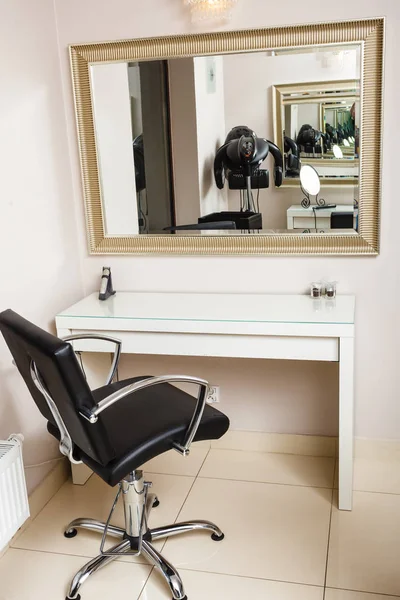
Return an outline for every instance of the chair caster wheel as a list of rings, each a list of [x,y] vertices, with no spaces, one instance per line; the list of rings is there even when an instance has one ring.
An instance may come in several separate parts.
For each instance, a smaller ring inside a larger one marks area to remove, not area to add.
[[[81,600],[81,596],[79,594],[77,597],[73,599],[69,597],[66,597],[66,600]]]
[[[64,532],[64,536],[67,538],[74,538],[77,534],[78,533],[77,529],[72,529],[68,531],[66,531]],[[79,598],[77,599],[72,599],[75,600],[79,600]],[[68,597],[67,600],[69,600]]]
[[[215,541],[222,541],[224,538],[225,536],[222,532],[221,536],[216,535],[218,534],[213,533],[211,536],[212,540]]]
[[[185,598],[179,599],[182,600],[188,600],[187,596],[183,597]],[[173,597],[172,600],[175,600]]]
[[[160,504],[160,500],[159,502],[158,498],[156,498],[153,503],[152,507],[155,508],[157,508]],[[186,599],[181,599],[184,600]]]

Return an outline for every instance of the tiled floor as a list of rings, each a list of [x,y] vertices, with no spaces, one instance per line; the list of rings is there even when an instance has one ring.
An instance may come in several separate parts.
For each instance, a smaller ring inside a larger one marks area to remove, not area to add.
[[[378,472],[375,464],[370,472],[364,460],[356,476],[356,490],[353,513],[338,512],[334,459],[211,449],[199,444],[185,461],[175,452],[162,456],[145,466],[148,476],[154,483],[153,490],[161,500],[160,506],[151,513],[151,526],[192,518],[213,520],[224,530],[226,537],[222,543],[214,543],[207,534],[196,533],[158,543],[158,547],[180,571],[189,600],[389,600],[400,596],[400,496],[392,492],[400,490],[389,478],[369,481],[370,473]],[[12,547],[0,561],[0,600],[64,600],[70,579],[85,562],[98,553],[99,536],[81,531],[75,539],[64,539],[63,529],[69,520],[82,515],[104,520],[115,492],[93,476],[85,486],[79,487],[67,482],[52,499],[28,528],[14,540]],[[81,589],[83,600],[111,600],[121,597],[131,600],[170,600],[170,593],[159,576],[144,560],[123,557],[89,579]],[[122,506],[118,507],[114,522],[122,525]]]

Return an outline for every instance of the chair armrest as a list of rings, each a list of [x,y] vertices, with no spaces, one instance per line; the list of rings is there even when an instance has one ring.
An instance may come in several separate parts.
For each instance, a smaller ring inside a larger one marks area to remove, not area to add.
[[[59,449],[62,454],[68,457],[71,463],[76,464],[81,464],[82,460],[76,460],[73,455],[74,445],[61,415],[59,412],[58,408],[53,399],[50,395],[39,373],[35,363],[31,358],[30,367],[30,372],[33,383],[46,400],[48,407],[54,419],[60,434]]]
[[[115,349],[112,363],[111,368],[106,381],[106,385],[110,384],[114,378],[117,370],[120,358],[122,342],[119,339],[103,335],[95,334],[75,334],[77,335],[72,335],[61,338],[62,340],[67,342],[71,342],[75,340],[90,339],[95,339],[110,342],[115,344]]]
[[[92,410],[81,410],[79,414],[91,423],[96,423],[100,414],[114,404],[128,395],[143,389],[157,385],[167,383],[191,383],[199,386],[199,391],[198,398],[194,413],[186,433],[182,444],[175,443],[174,448],[186,457],[189,453],[189,448],[195,436],[201,420],[209,393],[209,385],[207,381],[195,377],[176,375],[167,375],[165,376],[151,377],[135,383],[129,384],[100,401]]]

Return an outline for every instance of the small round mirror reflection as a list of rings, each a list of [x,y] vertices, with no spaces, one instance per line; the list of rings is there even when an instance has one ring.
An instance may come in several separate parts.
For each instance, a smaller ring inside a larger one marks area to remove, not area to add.
[[[341,149],[338,145],[334,145],[332,149],[334,154],[335,158],[342,159],[343,157],[343,153]]]
[[[308,165],[303,165],[300,171],[300,177],[301,185],[304,191],[310,195],[315,196],[319,195],[320,189],[320,179],[318,174],[316,170],[312,166]]]

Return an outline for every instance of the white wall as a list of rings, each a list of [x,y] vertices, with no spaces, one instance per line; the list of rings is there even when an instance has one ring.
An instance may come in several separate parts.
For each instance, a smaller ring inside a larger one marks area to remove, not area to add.
[[[266,26],[284,26],[303,22],[387,16],[386,65],[382,223],[382,243],[380,256],[376,258],[348,257],[232,257],[109,256],[106,261],[112,266],[116,290],[238,291],[303,293],[311,281],[324,277],[338,280],[340,293],[355,293],[357,298],[356,383],[356,432],[358,436],[400,439],[400,409],[399,405],[400,371],[398,367],[399,345],[399,236],[400,206],[397,187],[397,158],[392,149],[392,141],[400,136],[400,124],[397,118],[400,93],[397,53],[400,6],[392,0],[337,0],[333,3],[317,3],[312,0],[299,2],[271,3],[264,0],[247,0],[238,3],[232,22],[220,29],[239,29]],[[181,34],[197,31],[197,27],[192,25],[183,4],[172,0],[149,0],[138,7],[130,0],[117,0],[102,5],[100,12],[98,0],[56,0],[60,47],[72,161],[79,235],[85,294],[97,289],[99,271],[106,258],[88,256],[87,252],[74,116],[67,50],[67,44],[72,43]],[[262,380],[261,369],[254,375],[254,380],[245,381],[247,364],[213,361],[215,383],[228,380],[242,392],[241,411],[246,410],[247,427],[276,431],[308,431],[331,432],[333,427],[330,394],[336,383],[334,368],[328,373],[324,365],[316,365],[314,370],[296,369],[296,385],[289,394],[286,383],[293,373],[290,363],[275,363],[267,369],[274,369],[276,381],[285,395],[271,395],[269,376]],[[205,370],[200,362],[181,360],[179,370],[201,375]],[[148,361],[142,370],[148,372],[164,370],[164,363]],[[310,398],[309,389],[310,384],[318,386],[318,392]],[[229,396],[221,405],[221,409],[231,406]],[[281,413],[278,405],[284,402],[288,409]],[[134,370],[134,359],[129,370]],[[203,26],[212,29],[211,23]]]
[[[303,124],[309,124],[316,129],[320,129],[320,105],[316,103],[314,104],[300,104],[298,108],[298,125],[297,134]]]
[[[197,136],[200,201],[200,211],[198,215],[202,216],[228,209],[227,198],[227,189],[219,190],[215,184],[213,167],[216,153],[219,147],[223,145],[226,136],[223,56],[199,57],[194,59],[195,96],[196,106]],[[208,72],[211,66],[215,71],[214,86],[210,85]]]
[[[169,60],[169,83],[172,155],[174,186],[174,196],[177,225],[196,223],[199,215],[199,207],[200,181],[197,139],[196,96],[195,89],[194,62],[192,58]]]
[[[140,72],[139,63],[128,65],[128,73],[129,89],[131,100],[132,130],[132,137],[135,138],[143,133],[142,108],[141,95]]]
[[[79,252],[78,244],[61,81],[53,0],[14,0],[0,3],[0,79],[1,83],[0,106],[0,249],[1,262],[0,283],[0,310],[11,308],[43,327],[54,332],[54,315],[80,298],[83,292],[81,272],[82,248]],[[0,334],[0,439],[4,439],[14,432],[22,432],[25,437],[24,456],[26,464],[31,465],[59,456],[57,442],[46,432],[46,423],[36,407],[21,377],[11,362],[11,356]],[[27,470],[28,489],[32,490],[48,471],[54,467],[56,463]]]
[[[95,130],[105,231],[110,236],[139,234],[138,213],[136,195],[135,168],[132,141],[132,126],[131,105],[128,74],[128,65],[125,63],[92,65],[91,70],[91,84],[93,92],[93,109],[95,117]]]
[[[223,57],[196,57],[169,61],[169,82],[172,149],[176,219],[178,225],[193,223],[197,223],[198,217],[218,211],[227,210],[227,190],[218,190],[214,182],[213,167],[216,150],[223,144],[225,136]],[[211,59],[214,64],[216,75],[215,91],[210,90],[207,73]]]

